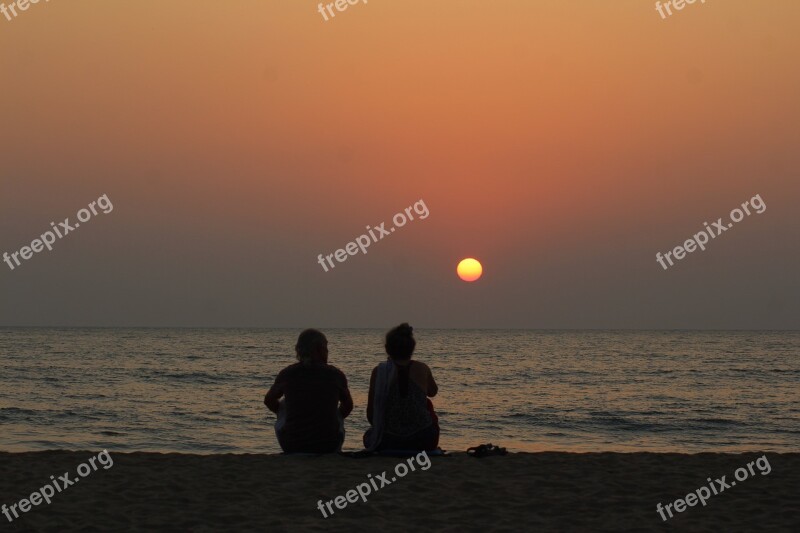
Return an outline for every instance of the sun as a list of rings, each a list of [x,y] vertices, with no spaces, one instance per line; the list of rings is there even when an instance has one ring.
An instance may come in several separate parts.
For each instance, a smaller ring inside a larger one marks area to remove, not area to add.
[[[482,266],[480,262],[473,258],[467,258],[460,261],[457,267],[457,274],[463,281],[472,282],[480,278],[482,274]]]

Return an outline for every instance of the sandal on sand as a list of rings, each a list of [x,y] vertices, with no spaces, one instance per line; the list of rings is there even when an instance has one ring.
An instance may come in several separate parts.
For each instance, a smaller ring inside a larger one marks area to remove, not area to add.
[[[341,451],[337,453],[341,456],[355,458],[361,458],[370,457],[376,454],[372,451],[366,450],[362,450],[358,451]]]
[[[496,455],[504,456],[508,454],[506,448],[498,447],[489,443],[487,444],[483,444],[475,447],[471,447],[467,449],[467,454],[474,457],[481,458]]]

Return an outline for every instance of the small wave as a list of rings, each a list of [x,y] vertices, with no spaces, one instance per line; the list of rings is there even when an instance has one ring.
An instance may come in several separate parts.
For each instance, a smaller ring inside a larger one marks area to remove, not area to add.
[[[13,407],[7,408],[0,408],[0,421],[10,421],[22,419],[39,416],[40,415],[40,411],[19,408]]]
[[[729,427],[738,426],[746,426],[746,423],[734,420],[721,418],[688,418],[684,422],[703,425],[711,427],[716,426],[725,426]]]
[[[166,372],[159,370],[150,370],[144,372],[146,379],[162,379],[168,381],[173,381],[187,383],[212,384],[224,382],[235,378],[236,377],[219,374],[211,374],[204,372],[192,372],[184,373]]]

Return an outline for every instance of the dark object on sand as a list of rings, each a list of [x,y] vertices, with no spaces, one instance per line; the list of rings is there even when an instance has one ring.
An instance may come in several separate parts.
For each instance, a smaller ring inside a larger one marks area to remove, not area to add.
[[[473,457],[480,458],[496,455],[504,456],[508,454],[506,448],[498,447],[490,443],[484,444],[475,447],[471,447],[467,449],[467,454]]]

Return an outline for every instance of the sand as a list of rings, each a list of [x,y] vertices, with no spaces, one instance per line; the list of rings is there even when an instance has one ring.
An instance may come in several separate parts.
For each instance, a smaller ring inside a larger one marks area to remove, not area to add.
[[[110,450],[115,465],[107,470],[101,468],[55,496],[51,504],[40,504],[11,523],[0,514],[0,531],[409,531],[668,531],[800,531],[800,454],[766,454],[772,470],[767,476],[759,473],[711,498],[705,507],[697,504],[664,523],[656,511],[656,503],[667,504],[706,484],[706,477],[733,479],[734,471],[762,454],[711,454],[523,453],[479,459],[456,453],[449,457],[434,457],[428,470],[417,469],[374,493],[324,518],[317,507],[317,500],[331,500],[386,470],[393,477],[398,458],[294,457],[271,455],[217,455],[211,456],[141,453],[117,454]],[[77,466],[97,452],[41,452],[33,453],[0,453],[0,504],[11,505],[66,471],[75,478]]]

